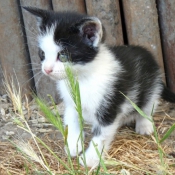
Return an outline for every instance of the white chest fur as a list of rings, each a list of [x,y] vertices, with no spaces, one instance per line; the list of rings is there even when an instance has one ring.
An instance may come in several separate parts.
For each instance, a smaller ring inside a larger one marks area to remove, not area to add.
[[[95,122],[94,117],[96,111],[101,103],[102,100],[104,95],[106,92],[106,87],[101,87],[101,83],[96,79],[97,80],[93,79],[89,80],[79,81],[80,91],[81,101],[83,113],[83,115],[85,122],[91,123]],[[71,97],[67,86],[63,79],[60,83],[59,81],[59,88],[66,107],[71,106],[75,107],[75,105]]]
[[[117,74],[121,72],[122,68],[119,62],[115,60],[115,58],[105,46],[101,46],[100,49],[99,53],[93,61],[84,65],[75,65],[74,64],[73,69],[77,74],[79,82],[81,99],[82,106],[83,112],[83,116],[85,121],[90,123],[94,123],[95,122],[94,117],[95,114],[102,102],[107,104],[108,102],[103,100],[106,93],[112,95],[113,91],[112,84],[113,86],[113,82],[117,80]],[[67,106],[75,106],[75,105],[72,100],[67,86],[64,80],[58,82],[58,88],[64,101],[66,107]]]

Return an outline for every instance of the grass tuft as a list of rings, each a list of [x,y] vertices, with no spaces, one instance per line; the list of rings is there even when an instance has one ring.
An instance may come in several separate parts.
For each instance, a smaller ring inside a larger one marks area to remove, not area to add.
[[[18,154],[9,143],[0,143],[0,157],[1,161],[0,170],[0,174],[18,174],[52,174],[89,175],[96,175],[101,174],[105,175],[112,174],[123,174],[127,175],[134,174],[147,174],[151,175],[162,174],[175,174],[175,167],[174,158],[169,156],[169,154],[174,152],[173,147],[165,142],[175,129],[175,123],[162,135],[157,131],[153,119],[152,121],[154,128],[154,135],[150,137],[141,136],[126,128],[121,129],[115,139],[110,150],[107,160],[101,159],[101,154],[98,150],[96,150],[100,158],[100,165],[95,169],[82,168],[79,163],[70,157],[69,149],[67,141],[68,132],[69,128],[67,126],[63,126],[62,119],[57,111],[57,107],[54,103],[52,98],[50,97],[54,107],[54,111],[43,101],[36,97],[36,102],[44,115],[51,124],[55,126],[55,128],[59,130],[63,137],[63,140],[68,154],[67,159],[63,153],[62,155],[63,149],[62,151],[61,141],[50,140],[45,138],[44,140],[38,137],[34,134],[26,120],[22,107],[22,101],[20,85],[16,90],[15,83],[16,83],[11,77],[10,81],[6,76],[4,83],[7,93],[12,102],[16,117],[14,121],[18,126],[31,135],[31,140],[27,142],[21,139],[18,139],[12,143],[18,148],[19,152]],[[70,94],[75,104],[75,108],[79,116],[79,123],[82,132],[84,124],[82,114],[81,99],[79,89],[79,85],[77,77],[72,72],[71,66],[66,69],[68,80],[66,82],[70,90]],[[148,117],[131,101],[126,97],[137,111],[144,117]],[[84,142],[82,133],[81,131],[80,136],[83,147],[83,153],[84,151]],[[30,108],[27,97],[25,98],[28,108]],[[156,122],[159,122],[160,118],[159,116]],[[60,152],[56,151],[60,147]],[[19,164],[23,168],[19,169]],[[93,147],[97,148],[95,143]],[[85,159],[85,152],[84,157]]]

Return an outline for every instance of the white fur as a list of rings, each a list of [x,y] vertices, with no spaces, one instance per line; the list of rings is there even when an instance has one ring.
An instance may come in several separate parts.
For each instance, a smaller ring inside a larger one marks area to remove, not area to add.
[[[97,55],[94,60],[89,63],[82,65],[73,65],[73,71],[78,77],[80,89],[81,99],[83,114],[84,121],[91,124],[93,127],[98,126],[98,122],[95,115],[101,104],[104,99],[104,95],[108,92],[109,98],[114,95],[113,88],[111,87],[114,81],[117,81],[117,78],[123,70],[120,62],[116,60],[113,54],[109,51],[105,45],[101,44],[99,47],[99,51]],[[66,107],[64,117],[64,122],[65,126],[68,126],[68,139],[67,139],[71,155],[75,156],[82,151],[82,148],[80,140],[78,141],[80,130],[78,120],[78,115],[76,111],[74,103],[71,97],[67,86],[65,80],[59,80],[66,78],[63,62],[57,61],[57,56],[58,52],[62,50],[62,45],[54,43],[53,36],[54,26],[49,30],[48,28],[47,34],[39,37],[39,45],[41,49],[45,52],[45,59],[42,64],[42,68],[43,72],[51,78],[57,81],[57,87],[64,102]],[[121,112],[116,118],[114,122],[110,125],[105,127],[101,126],[101,134],[98,136],[94,136],[91,141],[89,147],[86,151],[86,162],[87,166],[91,167],[99,163],[99,158],[95,150],[93,143],[97,146],[99,152],[102,152],[103,147],[106,151],[109,149],[111,141],[112,141],[117,130],[120,126],[127,123],[132,120],[136,120],[136,132],[143,134],[149,134],[153,131],[152,124],[147,120],[138,115],[134,116],[128,116],[129,112],[133,111],[133,108],[126,98],[125,102],[121,108]],[[150,101],[151,103],[144,108],[144,112],[148,113],[151,109],[154,101],[158,99],[161,89],[155,88],[155,94]],[[137,90],[139,87],[139,85],[133,88],[127,95],[131,100],[137,102]],[[52,69],[53,71],[48,75],[45,71],[45,69]],[[107,99],[103,103],[104,106],[109,104]],[[83,166],[84,163],[81,155],[80,161]],[[97,44],[101,40],[98,40]],[[103,110],[100,112],[103,113]]]
[[[154,89],[151,91],[155,93],[153,94],[151,94],[150,100],[148,104],[147,102],[147,105],[142,109],[147,116],[152,120],[151,112],[153,112],[153,114],[158,105],[159,101],[158,99],[160,98],[160,94],[162,90],[163,87],[159,86],[156,85]],[[135,127],[136,132],[142,135],[148,135],[152,134],[154,130],[153,131],[153,126],[152,122],[151,122],[147,119],[143,117],[138,115],[137,117],[136,115],[136,129]],[[157,81],[155,80],[154,80],[155,82]],[[155,84],[157,84],[156,82]]]
[[[119,62],[116,61],[114,57],[111,53],[104,45],[99,46],[99,52],[95,59],[91,62],[84,65],[75,65],[72,67],[79,80],[81,99],[83,111],[83,115],[85,122],[89,123],[95,126],[98,124],[95,114],[103,98],[107,91],[110,91],[111,84],[116,81],[117,75],[122,71],[122,67]],[[52,68],[53,72],[49,74],[50,78],[58,80],[57,85],[63,99],[66,107],[64,117],[64,124],[68,126],[68,139],[67,139],[71,155],[76,157],[77,153],[77,145],[78,147],[78,153],[82,151],[82,148],[80,140],[78,141],[80,130],[78,120],[78,115],[75,109],[74,103],[69,93],[65,80],[60,81],[60,77],[59,72],[65,72],[63,63],[56,61],[57,53],[61,50],[61,46],[55,45],[53,38],[53,29],[48,31],[47,35],[41,36],[39,38],[39,45],[41,49],[45,52],[45,59],[42,64],[42,68],[43,72],[47,75],[44,69],[48,69]],[[103,128],[101,135],[92,139],[98,146],[99,151],[101,152],[103,147],[107,150],[117,128],[117,125],[109,126],[110,131],[108,135],[106,135],[108,128]],[[91,141],[89,148],[86,152],[87,165],[91,167],[94,162],[98,163],[99,161],[97,154],[94,154],[95,150],[93,145]],[[113,95],[111,90],[110,96]],[[100,65],[98,69],[96,65]],[[110,130],[111,127],[115,129]],[[106,100],[106,106],[108,103]],[[89,101],[89,96],[91,98]]]
[[[81,152],[82,150],[81,140],[79,139],[78,141],[78,139],[80,135],[80,129],[78,119],[78,115],[76,111],[75,110],[74,106],[66,106],[64,117],[64,123],[67,127],[68,125],[68,139],[67,137],[68,144],[70,151],[71,156],[74,157],[78,154],[77,153]]]
[[[62,62],[58,61],[57,60],[57,56],[59,52],[63,49],[61,45],[62,44],[56,44],[53,37],[54,35],[55,25],[51,26],[53,27],[47,29],[46,31],[48,31],[43,35],[39,35],[38,39],[39,43],[39,47],[43,50],[45,54],[45,58],[43,62],[42,63],[42,70],[44,74],[55,80],[62,79],[66,78],[66,75],[64,69],[64,65]],[[45,70],[52,70],[52,72],[48,75]]]
[[[75,69],[78,76],[80,88],[81,99],[83,111],[83,116],[85,121],[95,126],[99,123],[97,122],[95,114],[106,92],[111,90],[111,96],[113,92],[111,85],[113,81],[117,79],[117,73],[120,73],[122,71],[122,67],[119,62],[116,61],[114,57],[107,48],[102,44],[99,49],[100,49],[99,53],[96,57],[94,61],[81,66],[77,65],[73,66],[73,69]],[[70,146],[70,151],[74,157],[75,153],[75,149],[77,144],[77,136],[79,136],[79,127],[76,122],[71,120],[77,118],[77,113],[72,111],[73,112],[67,112],[68,109],[75,110],[73,102],[68,91],[67,86],[64,80],[58,82],[58,88],[65,103],[65,106],[67,106],[66,111],[64,117],[64,122],[66,126],[67,124],[70,131],[68,134],[68,144],[72,146]],[[109,126],[109,131],[107,127],[103,127],[101,135],[92,139],[98,146],[99,151],[102,151],[103,146],[107,151],[117,128],[116,124]],[[94,149],[92,142],[91,142],[89,147],[86,153],[87,165],[90,166],[95,162],[98,163],[99,159]],[[99,65],[98,70],[96,65]],[[108,103],[106,100],[106,106]],[[79,153],[81,150],[79,148]]]

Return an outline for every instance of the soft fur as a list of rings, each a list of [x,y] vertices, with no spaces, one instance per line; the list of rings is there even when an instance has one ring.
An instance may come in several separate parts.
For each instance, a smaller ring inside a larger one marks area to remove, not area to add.
[[[37,16],[39,29],[40,33],[38,37],[38,41],[40,50],[40,55],[42,62],[42,69],[43,73],[53,79],[57,82],[57,87],[65,104],[64,124],[68,126],[68,142],[71,155],[76,157],[77,151],[77,144],[79,154],[82,150],[81,141],[77,142],[80,132],[78,121],[78,115],[75,109],[74,103],[70,95],[65,82],[66,75],[64,69],[64,63],[60,59],[62,52],[69,58],[66,62],[67,65],[71,62],[72,68],[78,78],[79,82],[84,121],[92,125],[92,131],[94,135],[86,152],[86,163],[89,167],[96,166],[99,162],[99,158],[94,148],[93,141],[97,146],[100,153],[103,149],[108,150],[116,132],[119,127],[132,121],[136,121],[136,132],[140,134],[151,134],[153,131],[152,123],[138,114],[130,103],[121,93],[122,92],[140,108],[151,118],[152,107],[156,108],[158,100],[161,96],[165,99],[175,103],[175,95],[165,88],[162,81],[160,70],[151,53],[142,47],[136,46],[124,46],[110,47],[104,44],[104,28],[98,18],[71,12],[56,12],[43,10],[29,7],[25,7],[26,10]],[[83,164],[82,159],[79,161]]]

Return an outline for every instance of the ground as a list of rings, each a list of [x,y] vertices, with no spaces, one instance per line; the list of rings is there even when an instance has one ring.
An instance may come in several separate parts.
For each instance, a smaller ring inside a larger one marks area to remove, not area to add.
[[[110,174],[118,174],[121,170],[125,170],[133,174],[144,174],[148,172],[153,172],[153,174],[161,174],[160,160],[159,155],[157,149],[157,145],[154,140],[154,136],[141,136],[135,133],[133,127],[123,127],[118,132],[107,157],[108,163],[108,167]],[[11,140],[24,140],[24,142],[29,142],[36,149],[34,144],[31,138],[31,135],[20,128],[14,122],[15,115],[13,106],[10,101],[7,95],[2,95],[0,98],[0,174],[4,175],[7,174],[35,174],[30,166],[20,153],[17,152],[13,144],[8,141]],[[59,131],[54,128],[51,124],[47,122],[42,113],[38,109],[38,107],[33,100],[28,106],[24,103],[23,106],[23,110],[27,121],[32,130],[32,132],[47,143],[52,149],[56,153],[60,156],[62,160],[67,161],[64,149],[62,137]],[[159,107],[156,112],[154,116],[154,120],[160,139],[166,131],[175,123],[175,105],[162,101],[161,100]],[[165,162],[168,166],[167,171],[170,174],[175,174],[175,130],[166,141],[162,144],[162,148],[165,154]],[[56,160],[45,150],[47,159],[50,161],[50,166],[56,174],[61,174],[66,171],[62,165]],[[58,110],[62,116],[64,110],[64,106],[62,103],[58,105]],[[36,162],[38,169],[43,168]],[[29,170],[24,169],[27,164]],[[27,170],[31,173],[26,173]],[[45,149],[41,146],[43,150]]]

